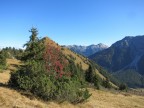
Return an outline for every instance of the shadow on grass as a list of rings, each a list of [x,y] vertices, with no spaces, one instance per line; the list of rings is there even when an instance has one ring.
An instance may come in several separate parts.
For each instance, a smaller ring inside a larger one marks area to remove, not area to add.
[[[35,99],[37,97],[32,94],[33,93],[23,91],[16,88],[17,87],[12,87],[7,84],[1,83],[0,81],[0,87],[9,88],[7,89],[15,90],[21,94],[22,95],[27,97],[31,100]],[[0,108],[1,108],[1,107],[0,106]]]
[[[0,82],[0,87],[2,87],[11,88],[7,85],[9,84],[5,84]]]

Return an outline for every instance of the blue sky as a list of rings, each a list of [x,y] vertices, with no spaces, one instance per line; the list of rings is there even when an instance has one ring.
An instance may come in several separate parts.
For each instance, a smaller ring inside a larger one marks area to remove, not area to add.
[[[32,26],[37,27],[39,31],[39,37],[49,36],[49,37],[58,43],[62,45],[68,45],[72,44],[85,45],[103,43],[110,46],[113,43],[127,36],[144,35],[144,0],[0,0],[0,47],[10,46],[19,48],[23,46],[24,43],[29,40],[30,33],[28,31]]]

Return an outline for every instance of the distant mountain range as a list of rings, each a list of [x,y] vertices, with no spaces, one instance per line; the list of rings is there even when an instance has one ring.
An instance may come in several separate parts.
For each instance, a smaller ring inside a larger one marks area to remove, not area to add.
[[[121,40],[115,43],[110,47],[100,52],[98,52],[88,57],[106,69],[110,72],[120,80],[127,84],[131,87],[144,87],[144,35],[142,36],[135,36],[137,37],[128,36]]]
[[[63,46],[66,47],[75,52],[79,54],[83,55],[87,57],[95,53],[103,50],[108,48],[108,46],[101,43],[99,44],[95,45],[93,44],[88,46],[74,45]]]

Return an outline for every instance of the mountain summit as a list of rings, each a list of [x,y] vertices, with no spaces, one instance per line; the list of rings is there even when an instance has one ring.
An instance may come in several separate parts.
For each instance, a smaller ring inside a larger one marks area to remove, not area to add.
[[[103,50],[107,48],[108,48],[108,46],[101,43],[100,44],[94,45],[94,44],[87,46],[76,45],[72,45],[64,46],[75,52],[79,54],[83,55],[87,57],[95,53]]]
[[[107,49],[100,52],[94,54],[89,57],[89,58],[93,60],[97,63],[105,68],[109,71],[111,72],[121,80],[128,84],[130,86],[134,86],[132,87],[139,86],[144,86],[144,50],[144,35],[140,36],[135,36],[137,37],[128,36],[119,41],[118,41],[112,45],[112,46]]]

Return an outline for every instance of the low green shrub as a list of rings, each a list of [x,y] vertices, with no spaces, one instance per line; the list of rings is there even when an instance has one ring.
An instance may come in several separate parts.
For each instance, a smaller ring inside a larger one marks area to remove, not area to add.
[[[55,76],[50,75],[42,70],[41,69],[39,65],[40,65],[40,63],[34,62],[30,62],[30,64],[18,70],[17,72],[11,73],[11,77],[9,81],[9,85],[16,88],[17,89],[23,90],[27,92],[30,92],[44,100],[55,100],[58,102],[68,101],[75,104],[83,101],[87,99],[91,96],[88,91],[88,90],[85,89],[79,78],[75,76],[71,78],[71,77],[64,76],[60,78],[55,78]]]
[[[75,65],[75,64],[72,58],[70,59],[66,58],[66,56],[62,53],[60,49],[52,46],[48,44],[49,45],[47,45],[38,39],[37,36],[38,32],[36,28],[33,28],[29,31],[33,33],[30,37],[30,41],[24,45],[27,47],[24,53],[23,59],[25,62],[25,66],[21,67],[20,68],[17,72],[12,73],[10,78],[9,83],[10,86],[15,88],[16,89],[23,90],[27,92],[29,92],[39,97],[44,100],[55,100],[58,102],[68,101],[72,103],[78,103],[83,101],[89,98],[91,95],[85,87],[85,80],[84,73],[80,65]]]
[[[122,83],[121,85],[120,83],[119,90],[126,90],[126,92],[128,88],[127,85]]]

